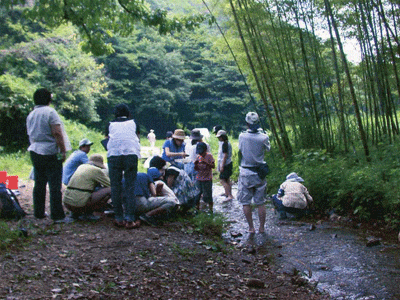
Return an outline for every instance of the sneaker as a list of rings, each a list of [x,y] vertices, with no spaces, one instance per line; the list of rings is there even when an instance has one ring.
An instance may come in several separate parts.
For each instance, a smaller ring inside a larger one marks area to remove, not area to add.
[[[64,217],[66,218],[55,220],[52,222],[55,224],[69,224],[75,222],[75,219],[74,219],[70,217]]]
[[[96,222],[100,220],[100,217],[98,216],[96,216],[92,214],[85,214],[87,215],[82,215],[78,217],[78,220],[81,221],[92,222]]]
[[[146,214],[144,214],[140,216],[139,219],[152,226],[157,226],[158,224],[156,220],[155,221],[154,217],[145,215]]]

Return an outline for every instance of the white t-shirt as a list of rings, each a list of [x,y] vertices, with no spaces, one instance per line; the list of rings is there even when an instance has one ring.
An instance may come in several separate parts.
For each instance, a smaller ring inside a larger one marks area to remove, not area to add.
[[[27,127],[27,131],[29,138],[30,142],[30,146],[28,147],[28,151],[32,151],[38,154],[43,155],[53,155],[59,153],[59,149],[55,139],[51,132],[51,125],[61,125],[62,135],[63,133],[65,147],[67,151],[71,150],[71,145],[65,131],[63,123],[57,113],[54,109],[47,105],[37,105],[34,109],[28,116],[26,122]]]
[[[130,155],[137,155],[140,159],[140,142],[138,137],[136,133],[136,125],[134,121],[126,118],[127,120],[110,122],[109,129],[109,140],[107,146],[107,157],[113,156]]]

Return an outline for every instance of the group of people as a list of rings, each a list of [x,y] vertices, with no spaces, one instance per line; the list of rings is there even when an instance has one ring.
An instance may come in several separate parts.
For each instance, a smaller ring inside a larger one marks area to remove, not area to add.
[[[48,89],[37,89],[34,95],[35,109],[27,116],[27,129],[30,141],[29,151],[33,165],[35,182],[33,193],[34,216],[39,219],[45,217],[45,203],[46,185],[49,184],[51,218],[57,223],[67,223],[77,219],[92,221],[100,218],[92,212],[108,210],[111,206],[114,213],[114,225],[130,229],[140,227],[142,222],[155,226],[159,219],[167,217],[179,210],[185,212],[194,207],[200,208],[201,199],[213,211],[212,182],[213,170],[216,164],[209,145],[203,141],[203,137],[199,130],[192,130],[189,142],[185,143],[186,134],[181,128],[167,134],[167,138],[163,146],[162,156],[153,157],[146,173],[138,173],[138,163],[140,156],[140,142],[135,121],[131,117],[128,105],[120,104],[115,107],[115,119],[109,123],[106,130],[108,167],[104,166],[103,156],[96,154],[87,157],[93,142],[85,138],[80,141],[78,150],[72,153],[63,167],[67,152],[71,147],[62,122],[56,111],[50,107],[52,96]],[[266,215],[265,200],[266,181],[265,176],[265,152],[270,150],[269,136],[260,128],[260,120],[257,113],[249,112],[245,118],[247,129],[239,135],[239,174],[237,200],[241,203],[251,233],[255,232],[251,207],[252,202],[257,206],[259,221],[258,232],[263,233]],[[281,186],[278,194],[273,196],[273,202],[283,219],[286,212],[297,214],[312,203],[312,199],[307,190],[301,183],[303,179],[293,172]],[[224,189],[227,201],[233,199],[231,177],[233,169],[232,158],[232,146],[229,141],[227,133],[221,126],[216,126],[212,129],[219,141],[217,165],[220,181]],[[63,208],[63,204],[71,213],[71,217],[66,217]],[[148,140],[156,141],[152,131]],[[62,183],[67,186],[62,198]]]

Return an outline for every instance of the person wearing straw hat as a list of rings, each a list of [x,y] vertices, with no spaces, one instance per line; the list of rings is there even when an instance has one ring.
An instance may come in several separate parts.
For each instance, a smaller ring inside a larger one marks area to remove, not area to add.
[[[280,219],[286,219],[287,217],[286,213],[290,213],[298,217],[304,216],[308,207],[309,209],[313,202],[313,199],[310,195],[306,187],[301,183],[305,181],[293,171],[292,173],[288,174],[285,181],[281,184],[277,194],[272,196],[272,200],[275,207],[280,215]]]
[[[89,139],[85,138],[79,142],[79,149],[73,152],[68,158],[64,165],[63,169],[63,173],[62,182],[66,185],[68,185],[70,179],[78,167],[82,164],[88,163],[89,159],[87,154],[89,153],[93,144]]]
[[[75,219],[85,221],[95,221],[99,219],[99,217],[93,215],[93,211],[100,211],[106,209],[108,201],[111,197],[110,179],[103,170],[106,168],[103,162],[103,157],[99,154],[94,154],[89,159],[88,163],[80,165],[72,176],[64,194],[63,201],[66,208],[72,212],[72,218]]]
[[[239,135],[239,154],[240,164],[237,199],[243,206],[243,211],[249,226],[248,233],[255,233],[252,215],[251,204],[252,200],[258,209],[259,223],[259,232],[264,234],[265,228],[264,230],[266,216],[265,197],[265,193],[267,184],[265,178],[261,178],[257,171],[259,166],[265,164],[264,158],[265,152],[270,150],[270,144],[268,135],[259,131],[260,125],[260,120],[258,114],[255,112],[248,112],[245,119],[248,129]]]
[[[184,167],[183,163],[176,161],[178,159],[182,159],[188,156],[185,152],[185,144],[184,142],[185,138],[185,134],[184,130],[180,129],[176,129],[173,134],[171,140],[168,140],[164,143],[162,157],[165,161],[169,162],[170,164],[179,168],[179,169],[183,169]]]

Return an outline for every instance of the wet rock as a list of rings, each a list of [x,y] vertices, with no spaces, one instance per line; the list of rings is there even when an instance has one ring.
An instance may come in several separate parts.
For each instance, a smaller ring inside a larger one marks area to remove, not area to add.
[[[237,238],[243,236],[242,233],[238,232],[232,232],[231,235],[233,238]]]
[[[265,287],[265,283],[262,281],[258,279],[252,278],[248,279],[248,280],[246,284],[248,287],[259,288],[263,288]]]
[[[340,216],[335,213],[332,213],[329,218],[331,222],[332,221],[338,221],[342,218]]]
[[[377,246],[375,245],[380,245],[380,243],[381,243],[379,238],[376,238],[372,236],[367,238],[366,246],[368,247]]]

